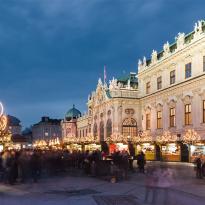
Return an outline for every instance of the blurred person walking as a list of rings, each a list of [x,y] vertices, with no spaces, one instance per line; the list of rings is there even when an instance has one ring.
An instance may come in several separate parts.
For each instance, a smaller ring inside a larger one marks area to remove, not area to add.
[[[40,158],[37,152],[38,151],[34,151],[31,157],[30,162],[30,166],[31,170],[32,178],[34,182],[37,182],[39,177],[40,177],[41,169],[41,165]]]
[[[137,162],[140,174],[141,173],[145,173],[145,169],[144,168],[146,163],[145,154],[144,155],[143,151],[141,151],[140,154],[137,155]]]
[[[201,157],[198,157],[195,162],[196,164],[196,169],[195,167],[196,171],[196,178],[202,179],[202,162]]]
[[[145,197],[144,202],[147,203],[148,203],[150,197],[151,204],[156,204],[158,187],[157,188],[158,178],[158,174],[157,170],[153,167],[148,167],[147,169],[145,181]]]

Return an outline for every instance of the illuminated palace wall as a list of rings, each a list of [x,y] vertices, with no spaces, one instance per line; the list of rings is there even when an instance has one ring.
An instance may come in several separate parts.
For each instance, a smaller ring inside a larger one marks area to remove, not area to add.
[[[205,136],[205,74],[205,32],[204,34],[205,25],[203,21],[200,21],[195,24],[194,31],[186,35],[183,32],[178,34],[174,43],[169,45],[168,41],[163,47],[163,50],[159,53],[153,50],[151,57],[148,61],[144,56],[143,60],[139,60],[137,78],[132,72],[124,81],[117,79],[111,80],[108,85],[103,83],[100,78],[96,89],[88,98],[88,112],[85,116],[78,118],[77,122],[78,136],[86,136],[88,133],[94,135],[100,140],[105,140],[111,133],[114,135],[123,134],[131,136],[135,135],[140,130],[148,130],[154,138],[167,130],[180,136],[184,135],[187,129],[195,129],[204,140]],[[133,78],[137,81],[137,85],[132,83]]]

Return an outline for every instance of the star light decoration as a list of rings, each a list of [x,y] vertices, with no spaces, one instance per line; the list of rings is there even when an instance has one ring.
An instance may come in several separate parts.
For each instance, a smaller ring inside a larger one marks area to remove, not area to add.
[[[7,118],[4,114],[4,110],[3,105],[0,101],[0,131],[5,131],[5,130],[7,126]]]
[[[171,131],[165,131],[164,130],[163,135],[159,136],[156,137],[156,141],[161,144],[164,143],[172,142],[176,142],[177,140],[177,135],[173,135],[169,132]]]
[[[4,116],[4,108],[2,103],[0,101],[0,142],[4,144],[9,144],[7,143],[11,142],[11,134],[9,130],[8,128],[7,130],[8,120],[6,116],[5,114]]]
[[[201,139],[200,135],[193,129],[188,129],[184,136],[183,137],[182,141],[184,142],[182,143],[189,144],[193,144],[200,141]]]

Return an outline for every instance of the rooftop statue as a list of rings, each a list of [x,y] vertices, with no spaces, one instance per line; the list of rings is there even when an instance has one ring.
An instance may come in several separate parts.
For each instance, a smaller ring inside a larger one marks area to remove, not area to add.
[[[153,50],[151,57],[151,61],[153,64],[157,62],[158,58],[157,60],[157,51],[155,50]]]
[[[138,65],[138,70],[141,70],[143,66],[142,63],[142,62],[139,58]]]
[[[131,88],[130,83],[130,79],[128,79],[127,85],[127,89],[130,89]]]
[[[197,39],[198,39],[198,38],[201,34],[202,32],[203,34],[203,21],[201,20],[197,22],[196,21],[194,28],[195,33],[194,34],[194,38]]]
[[[170,46],[168,41],[164,44],[163,48],[164,52],[164,56],[167,56],[170,52]]]
[[[179,36],[175,37],[175,39],[177,42],[177,48],[178,50],[183,48],[184,47],[185,39],[185,33],[178,33],[178,35]]]
[[[117,78],[116,80],[113,76],[113,79],[109,81],[109,88],[110,90],[117,89],[118,89]]]
[[[147,66],[146,57],[144,55],[143,60],[143,66],[146,67]]]
[[[98,80],[98,86],[101,85],[102,85],[102,81],[100,77]]]

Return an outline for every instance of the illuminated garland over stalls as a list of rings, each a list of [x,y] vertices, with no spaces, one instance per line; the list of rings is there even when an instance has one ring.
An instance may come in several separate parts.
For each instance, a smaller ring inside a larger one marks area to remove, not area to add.
[[[200,135],[193,129],[191,129],[187,130],[187,131],[183,137],[182,141],[186,144],[193,144],[199,142],[201,139]]]
[[[165,131],[162,133],[164,134],[156,137],[156,141],[161,144],[164,143],[173,142],[177,142],[177,135],[172,135],[169,131]]]

